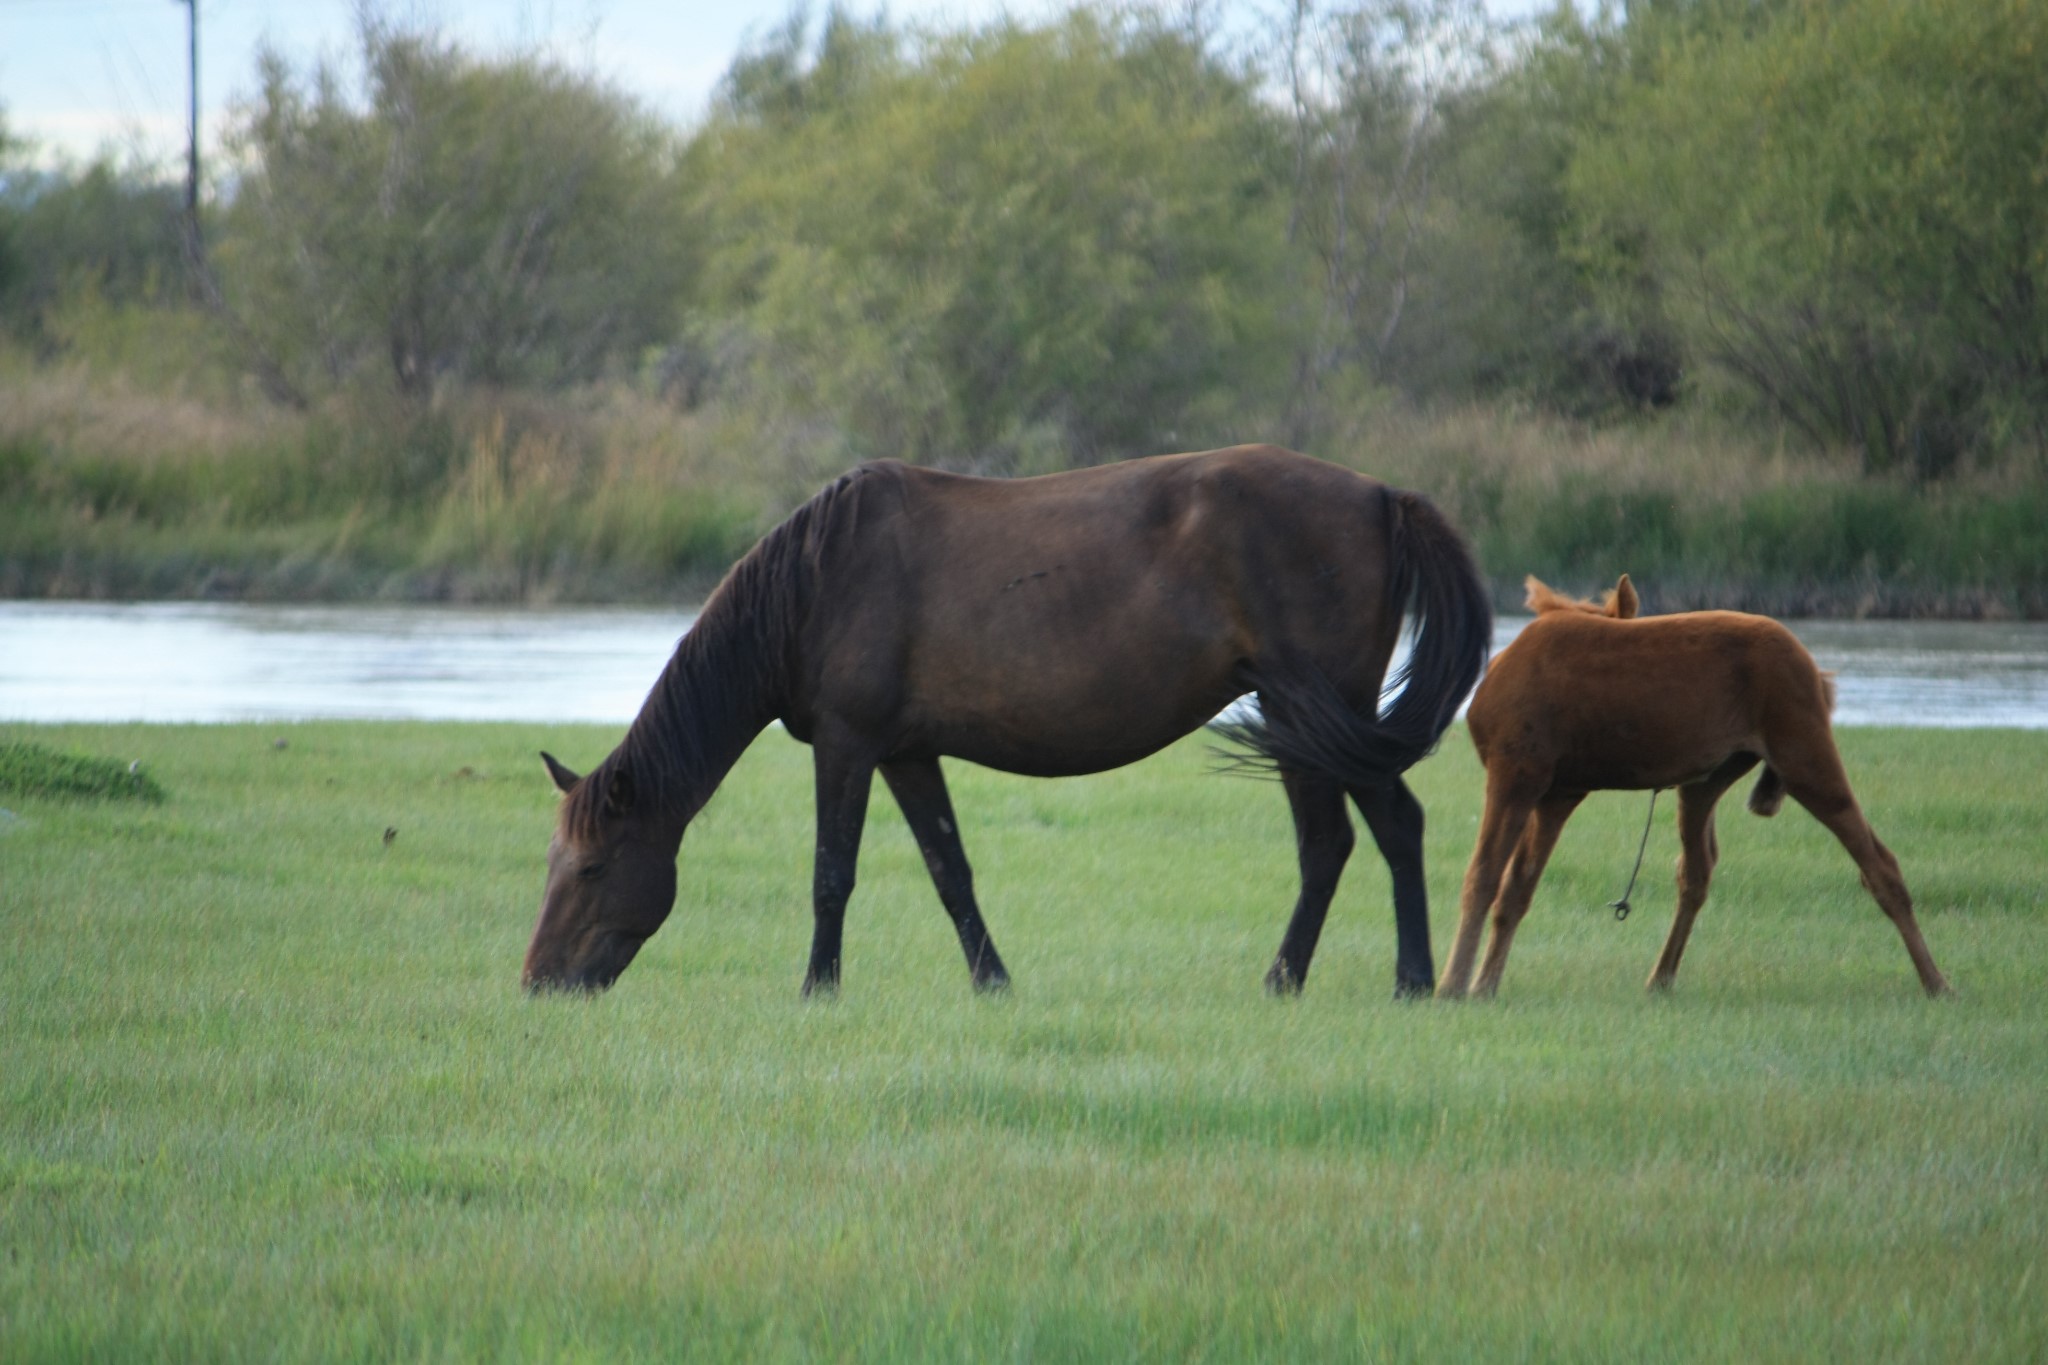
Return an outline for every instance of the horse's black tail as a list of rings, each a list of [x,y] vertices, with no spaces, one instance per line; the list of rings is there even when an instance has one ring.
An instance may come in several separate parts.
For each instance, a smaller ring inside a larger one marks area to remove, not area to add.
[[[1486,587],[1462,538],[1431,502],[1419,494],[1386,489],[1387,542],[1386,605],[1409,616],[1412,651],[1389,682],[1401,688],[1393,704],[1377,717],[1355,711],[1327,676],[1304,659],[1263,661],[1253,674],[1263,714],[1259,720],[1218,726],[1221,733],[1252,751],[1249,767],[1321,774],[1348,786],[1385,786],[1432,750],[1484,668],[1491,642],[1492,614]]]

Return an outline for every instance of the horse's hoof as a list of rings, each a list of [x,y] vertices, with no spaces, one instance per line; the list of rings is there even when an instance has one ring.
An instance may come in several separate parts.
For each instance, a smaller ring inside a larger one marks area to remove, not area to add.
[[[1007,974],[996,974],[974,980],[973,986],[976,993],[985,996],[993,996],[1006,995],[1010,989],[1011,981]]]
[[[1432,980],[1397,979],[1393,997],[1398,1001],[1411,1001],[1432,998],[1435,988]]]
[[[1291,998],[1301,996],[1305,984],[1280,964],[1276,963],[1265,976],[1264,985],[1267,993],[1276,998]]]
[[[836,1000],[839,990],[839,982],[835,979],[822,979],[806,977],[801,990],[801,997],[805,1000]]]

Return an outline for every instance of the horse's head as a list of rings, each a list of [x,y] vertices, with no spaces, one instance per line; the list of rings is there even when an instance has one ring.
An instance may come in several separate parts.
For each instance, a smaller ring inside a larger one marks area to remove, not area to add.
[[[1568,610],[1620,619],[1632,619],[1639,613],[1639,598],[1628,576],[1625,572],[1620,576],[1616,588],[1608,592],[1599,601],[1566,597],[1531,575],[1525,579],[1526,596],[1525,605],[1534,613],[1540,615],[1551,611]]]
[[[525,959],[523,980],[528,990],[565,989],[597,991],[610,986],[671,911],[676,891],[676,856],[681,833],[642,808],[631,773],[621,765],[609,764],[583,779],[543,752],[549,773],[564,796],[556,832],[548,850],[548,872],[539,920]]]

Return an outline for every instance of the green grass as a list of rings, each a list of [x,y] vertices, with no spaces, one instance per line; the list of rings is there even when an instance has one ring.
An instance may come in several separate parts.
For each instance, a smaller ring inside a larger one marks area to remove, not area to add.
[[[1632,919],[1610,918],[1641,824],[1640,796],[1595,796],[1567,832],[1494,1004],[1396,1005],[1384,866],[1360,849],[1302,1000],[1276,1003],[1258,989],[1293,894],[1291,839],[1277,789],[1208,775],[1199,742],[1102,778],[1042,783],[953,767],[954,793],[992,927],[1017,980],[1008,998],[976,999],[911,842],[879,787],[836,1003],[798,1001],[808,935],[809,751],[769,733],[688,834],[678,911],[609,995],[529,1000],[516,989],[554,801],[535,749],[590,763],[617,731],[558,727],[317,724],[286,727],[10,727],[0,738],[139,759],[172,793],[161,806],[8,797],[0,857],[0,1359],[971,1359],[2038,1360],[2048,1353],[2048,1039],[2039,992],[2048,939],[2040,828],[2048,797],[2048,735],[1844,731],[1850,774],[1917,894],[1929,943],[1960,995],[1929,1003],[1845,856],[1796,809],[1765,823],[1726,803],[1722,871],[1670,1000],[1641,993],[1669,916],[1675,837],[1663,810]],[[1430,815],[1430,872],[1440,955],[1478,811],[1477,767],[1458,732],[1414,776]]]
[[[125,765],[117,760],[89,755],[60,752],[32,742],[0,741],[0,795],[59,797],[94,800],[121,799],[161,802],[165,795],[159,783],[135,761]]]

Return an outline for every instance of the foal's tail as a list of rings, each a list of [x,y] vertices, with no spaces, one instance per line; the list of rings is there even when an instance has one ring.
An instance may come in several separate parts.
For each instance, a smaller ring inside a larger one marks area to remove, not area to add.
[[[1492,615],[1487,590],[1464,540],[1432,503],[1417,493],[1385,489],[1387,561],[1385,609],[1408,615],[1412,650],[1388,683],[1401,689],[1393,704],[1377,716],[1355,712],[1329,678],[1303,659],[1266,661],[1255,674],[1263,716],[1259,721],[1218,727],[1229,737],[1253,750],[1253,766],[1321,774],[1353,787],[1384,787],[1433,749],[1484,667],[1491,641]]]

